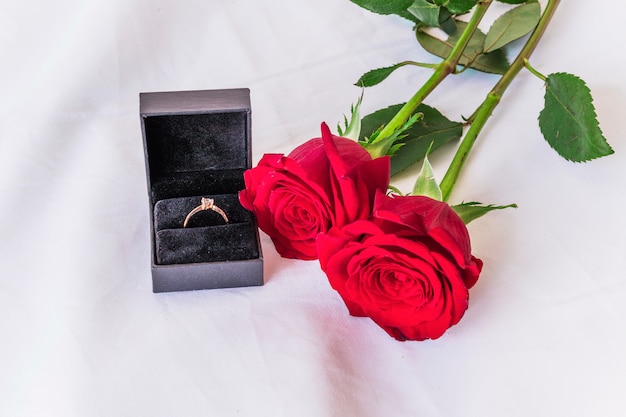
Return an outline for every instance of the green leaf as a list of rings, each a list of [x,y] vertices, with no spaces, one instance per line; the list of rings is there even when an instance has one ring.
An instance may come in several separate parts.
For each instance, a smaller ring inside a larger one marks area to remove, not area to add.
[[[575,162],[582,162],[612,154],[613,150],[607,142],[602,133],[597,120],[592,97],[590,91],[583,80],[574,75],[565,73],[556,73],[548,76],[546,80],[545,105],[539,116],[539,125],[543,135],[552,148],[556,150],[565,159]]]
[[[421,104],[414,113],[421,113],[423,117],[404,132],[404,137],[401,141],[404,145],[395,152],[391,159],[391,174],[394,175],[420,161],[427,154],[428,148],[432,143],[432,151],[451,141],[460,139],[463,129],[462,123],[451,121],[444,116],[436,109],[425,104]],[[381,126],[388,123],[404,104],[400,103],[377,111],[362,118],[360,142],[362,142]]]
[[[519,4],[528,2],[534,0],[496,0],[503,3],[512,4]]]
[[[423,164],[413,189],[413,195],[419,195],[426,196],[439,201],[442,201],[442,192],[434,175],[432,167],[426,155],[424,158]]]
[[[394,14],[401,15],[413,4],[413,0],[350,0],[354,3],[366,9],[375,13],[386,15]]]
[[[457,27],[456,22],[453,15],[445,8],[440,10],[439,23],[439,27],[448,35],[452,35],[456,33]]]
[[[412,14],[405,10],[405,11],[398,13],[396,14],[416,24],[416,25],[419,24],[423,23]]]
[[[478,2],[478,0],[435,0],[436,4],[444,7],[452,13],[455,14],[462,14],[467,12],[473,8]]]
[[[524,36],[534,29],[539,21],[541,13],[541,7],[537,1],[533,1],[514,8],[501,15],[492,25],[486,36],[484,48],[485,52],[491,52],[501,48],[511,42]]]
[[[459,61],[460,65],[466,66],[483,72],[499,74],[504,74],[510,66],[503,51],[497,50],[487,54],[483,51],[486,35],[477,29],[470,40]],[[442,58],[447,57],[458,40],[467,23],[462,21],[456,20],[457,31],[445,41],[435,37],[419,28],[416,32],[417,40],[423,48],[429,52]]]
[[[505,206],[501,206],[489,205],[485,206],[478,202],[469,202],[463,203],[450,207],[458,214],[465,224],[469,224],[472,221],[486,214],[491,211],[495,210],[499,210],[509,208],[517,208],[517,204],[510,204]]]
[[[406,10],[412,14],[427,26],[435,27],[439,27],[439,18],[440,8],[439,6],[429,2],[426,0],[414,0],[412,5]]]
[[[363,87],[370,87],[378,84],[384,80],[393,72],[397,69],[403,66],[412,64],[409,62],[402,62],[392,66],[380,68],[368,71],[367,73],[363,74],[355,84],[356,86]]]

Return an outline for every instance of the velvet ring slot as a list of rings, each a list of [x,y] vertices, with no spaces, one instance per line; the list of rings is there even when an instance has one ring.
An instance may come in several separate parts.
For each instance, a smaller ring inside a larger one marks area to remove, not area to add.
[[[238,201],[237,195],[214,195],[215,204],[228,213],[229,223],[225,223],[219,214],[209,210],[199,212],[191,218],[187,227],[183,228],[183,221],[188,212],[192,210],[201,198],[195,197],[173,198],[159,201],[155,204],[154,213],[156,236],[156,255],[158,264],[180,264],[234,260],[253,259],[259,257],[258,248],[250,243],[255,241],[256,231],[252,214],[241,206]]]
[[[256,218],[239,204],[238,193],[244,188],[243,173],[251,167],[251,116],[249,90],[245,89],[214,90],[140,93],[140,114],[146,164],[146,173],[150,206],[153,292],[162,292],[263,285],[263,261]]]

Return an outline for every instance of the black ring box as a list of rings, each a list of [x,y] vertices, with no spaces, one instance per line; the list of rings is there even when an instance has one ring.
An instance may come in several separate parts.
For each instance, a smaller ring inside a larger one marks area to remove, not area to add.
[[[257,224],[254,215],[239,204],[238,192],[244,188],[243,172],[251,167],[251,110],[249,89],[237,89],[140,93],[140,115],[143,138],[150,209],[153,292],[165,292],[263,285],[263,260]],[[199,206],[202,197],[213,198],[217,206],[224,210],[229,219],[228,223],[216,212],[209,210],[198,213],[191,218],[187,228],[183,228],[184,219],[193,208]]]

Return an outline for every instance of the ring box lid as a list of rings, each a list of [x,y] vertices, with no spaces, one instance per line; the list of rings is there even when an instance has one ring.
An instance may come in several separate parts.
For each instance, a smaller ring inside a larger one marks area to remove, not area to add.
[[[244,187],[243,172],[251,166],[251,117],[249,89],[231,89],[227,90],[214,90],[144,93],[140,93],[140,104],[150,198],[152,207],[158,200],[167,198],[200,195],[209,193],[222,194],[238,191]]]

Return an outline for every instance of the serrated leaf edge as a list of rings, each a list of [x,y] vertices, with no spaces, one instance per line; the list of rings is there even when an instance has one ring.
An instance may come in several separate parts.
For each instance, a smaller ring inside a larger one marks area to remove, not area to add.
[[[598,130],[610,152],[606,153],[591,142],[590,146],[602,151],[596,156],[584,159],[577,159],[569,158],[564,155],[548,141],[546,133],[543,126],[539,123],[540,129],[544,138],[550,147],[562,157],[571,162],[579,163],[588,162],[614,153],[614,151],[606,139],[600,127],[592,96],[589,88],[584,80],[574,74],[563,72],[548,74],[547,78],[557,75],[565,75],[570,76],[580,81],[585,88],[590,100],[591,114]],[[557,96],[553,94],[553,95],[571,117],[577,125],[584,127],[573,114],[572,115],[567,106],[559,100]],[[540,120],[546,112],[545,105],[545,98],[544,101],[544,109],[542,109],[537,120]],[[547,81],[545,82],[546,93],[548,92]],[[580,129],[583,131],[587,129]]]

